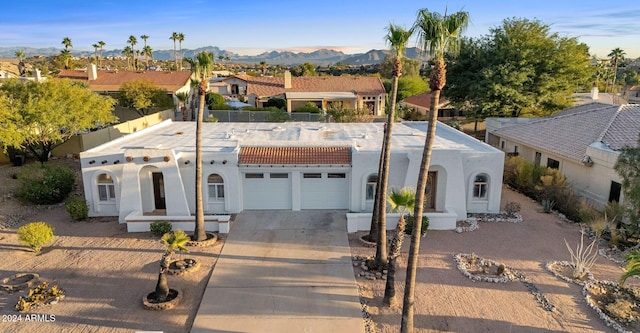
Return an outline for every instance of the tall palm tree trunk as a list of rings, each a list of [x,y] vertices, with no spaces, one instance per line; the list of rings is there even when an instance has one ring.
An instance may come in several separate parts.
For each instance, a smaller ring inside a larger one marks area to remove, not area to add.
[[[395,230],[395,234],[390,244],[387,268],[387,277],[383,302],[386,306],[393,307],[398,304],[398,300],[395,289],[395,275],[397,268],[397,259],[400,255],[405,233],[406,223],[404,216],[404,212],[402,212]]]
[[[403,302],[403,308],[401,324],[401,333],[409,333],[413,332],[414,324],[413,319],[414,315],[415,289],[415,283],[420,245],[420,239],[422,223],[421,222],[425,197],[426,184],[427,182],[433,144],[435,140],[436,126],[440,93],[440,89],[431,90],[431,105],[425,142],[416,192],[416,204],[414,210],[414,218],[416,222],[413,225],[407,270],[407,274]],[[437,60],[434,68],[439,65]],[[441,65],[444,66],[443,60]]]
[[[196,187],[195,191],[196,209],[196,219],[194,235],[196,241],[204,241],[207,237],[204,228],[204,212],[202,196],[203,195],[202,186],[202,134],[203,116],[207,84],[206,80],[202,80],[199,84],[198,90],[199,96],[199,102],[196,125],[196,172],[195,179]]]

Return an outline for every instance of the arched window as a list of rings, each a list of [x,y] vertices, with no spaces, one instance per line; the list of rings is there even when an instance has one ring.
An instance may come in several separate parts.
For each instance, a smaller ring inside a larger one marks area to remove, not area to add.
[[[99,201],[106,202],[115,202],[115,190],[114,183],[112,177],[108,174],[104,173],[99,175],[97,179],[98,187]]]
[[[487,198],[488,182],[488,176],[485,174],[477,174],[474,180],[473,197],[477,199],[485,199]]]
[[[378,179],[378,175],[370,175],[367,180],[366,189],[365,188],[366,194],[366,200],[374,200],[375,198],[376,191]]]
[[[212,174],[208,176],[208,202],[223,201],[224,199],[224,189],[223,178],[218,174]]]

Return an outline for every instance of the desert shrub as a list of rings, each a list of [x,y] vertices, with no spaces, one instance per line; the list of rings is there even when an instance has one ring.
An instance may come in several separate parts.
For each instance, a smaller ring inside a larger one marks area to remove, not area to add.
[[[550,213],[553,209],[555,205],[555,201],[550,199],[543,199],[541,203],[543,210],[544,213]]]
[[[411,235],[413,230],[414,216],[412,215],[408,215],[404,217],[406,222],[405,232],[406,234]],[[421,236],[425,235],[428,229],[429,224],[429,220],[427,216],[422,216]]]
[[[210,106],[211,105],[224,104],[224,97],[220,94],[215,93],[211,92],[208,92],[205,96],[205,103]]]
[[[44,222],[33,222],[25,225],[21,227],[17,230],[17,234],[20,242],[30,247],[34,252],[38,252],[41,250],[42,246],[54,239],[54,228],[50,225]]]
[[[233,110],[233,107],[230,106],[226,104],[222,103],[223,104],[213,104],[208,106],[209,109],[212,110]]]
[[[582,199],[578,207],[578,215],[579,217],[578,222],[589,223],[600,218],[601,214],[593,204],[589,203],[586,199]]]
[[[286,107],[286,101],[285,99],[277,98],[270,98],[268,101],[263,104],[266,107],[275,107],[279,109],[282,109]]]
[[[302,112],[315,113],[319,113],[322,111],[321,110],[316,104],[312,102],[309,102],[304,105],[305,106],[299,107],[293,110],[295,112]]]
[[[617,201],[613,201],[606,204],[604,208],[604,213],[607,218],[610,219],[615,228],[620,228],[623,220],[625,216],[625,210],[624,206]]]
[[[204,118],[204,122],[211,123],[217,123],[219,121],[218,118],[215,117],[211,115],[205,119]]]
[[[581,229],[581,233],[580,242],[576,245],[575,252],[566,240],[564,240],[566,247],[570,254],[573,268],[572,277],[575,279],[582,279],[586,277],[589,271],[593,266],[599,255],[597,250],[599,239],[595,237],[592,242],[586,245],[584,242],[584,229]]]
[[[75,173],[70,169],[63,166],[58,166],[35,164],[22,168],[18,175],[18,178],[20,186],[18,190],[18,196],[28,202],[35,204],[53,204],[62,202],[72,190],[75,180]]]
[[[170,222],[165,220],[159,220],[161,221],[156,221],[150,224],[150,231],[151,231],[153,235],[160,237],[167,233],[171,232],[172,230],[172,226]]]
[[[289,114],[286,110],[282,109],[276,109],[278,110],[270,111],[269,118],[268,117],[269,122],[285,122],[290,119],[290,115]]]
[[[504,209],[505,213],[510,217],[514,217],[516,213],[520,212],[521,208],[521,204],[517,202],[514,202],[510,201],[505,204]]]
[[[65,204],[66,209],[69,214],[73,220],[79,221],[84,220],[88,218],[88,214],[89,208],[87,202],[83,198],[75,197],[77,198],[72,198],[68,200]]]
[[[557,191],[554,195],[556,206],[555,206],[557,211],[563,214],[570,220],[576,222],[580,221],[579,211],[580,203],[580,198],[572,188],[565,186],[565,187],[557,189]]]
[[[62,298],[64,295],[64,290],[58,288],[56,284],[49,288],[49,284],[46,282],[42,282],[41,284],[30,290],[27,297],[20,296],[17,303],[15,307],[17,311],[23,312],[27,312],[33,307],[44,304],[50,304],[54,300]]]

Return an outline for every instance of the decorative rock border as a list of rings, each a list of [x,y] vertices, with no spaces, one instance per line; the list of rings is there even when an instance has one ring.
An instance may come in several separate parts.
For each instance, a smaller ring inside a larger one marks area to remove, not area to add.
[[[555,276],[567,282],[577,284],[582,286],[586,283],[593,280],[594,278],[593,274],[588,270],[587,273],[586,281],[583,281],[562,275],[557,272],[550,267],[554,265],[558,265],[564,267],[569,267],[574,268],[575,266],[571,263],[567,261],[550,261],[545,264],[545,269],[551,273]]]
[[[469,267],[465,261],[467,257],[468,258],[472,256],[472,255],[464,253],[459,253],[453,256],[455,261],[456,261],[458,270],[464,275],[470,279],[474,281],[486,282],[495,283],[507,283],[516,279],[516,277],[511,270],[511,269],[505,266],[505,270],[503,276],[499,277],[493,277],[473,275],[468,271],[468,267]],[[477,260],[479,260],[481,266],[485,266],[486,264],[490,264],[493,266],[498,266],[502,264],[491,260],[478,257]]]
[[[543,308],[548,311],[554,311],[555,307],[525,275],[510,267],[505,266],[505,276],[497,278],[482,276],[476,276],[468,272],[466,265],[463,261],[461,257],[470,257],[470,254],[460,253],[454,255],[454,261],[456,261],[458,269],[461,273],[469,278],[473,281],[489,282],[496,283],[505,283],[517,279],[526,286],[529,291]],[[500,265],[497,262],[479,257],[477,258],[483,263],[489,262],[493,265]]]
[[[601,280],[593,280],[585,284],[584,284],[582,292],[585,298],[587,303],[598,315],[605,323],[609,327],[613,328],[616,332],[623,333],[633,333],[627,330],[601,310],[596,303],[596,302],[588,293],[588,288],[590,288],[597,284],[607,285],[608,286],[621,289],[624,289],[614,282]],[[633,295],[633,294],[630,290],[629,293]]]
[[[458,225],[455,230],[457,232],[455,233],[470,232],[479,229],[477,218],[470,217],[460,223],[461,224],[465,223],[469,225],[467,226]]]
[[[615,254],[621,254],[621,252],[619,249],[614,247],[615,248],[602,249],[598,249],[598,254],[611,261],[619,265],[625,266],[625,261],[623,260],[619,260],[610,255],[609,253],[612,252]]]
[[[148,294],[142,298],[144,307],[149,310],[155,310],[153,311],[162,310],[168,310],[173,308],[180,303],[183,297],[183,293],[179,290],[174,289],[170,289],[169,294],[170,296],[172,292],[176,295],[173,299],[160,303],[154,303],[149,300],[155,293],[155,291]]]
[[[10,293],[16,291],[23,289],[28,289],[38,282],[39,278],[39,274],[35,273],[18,273],[6,278],[5,278],[0,281],[0,288]],[[11,281],[27,277],[27,280],[23,282],[17,283],[11,283]]]
[[[178,260],[171,262],[167,271],[167,274],[177,276],[186,274],[198,270],[200,266],[200,262],[194,259],[188,258],[186,259]],[[185,263],[182,265],[178,264],[183,261]]]
[[[515,212],[511,218],[506,212],[503,211],[498,214],[474,213],[468,214],[468,217],[477,219],[480,222],[502,222],[519,223],[523,222],[523,218],[521,214]]]
[[[186,245],[188,246],[197,247],[208,247],[212,246],[216,243],[218,239],[218,235],[214,233],[207,232],[206,235],[207,235],[207,239],[203,241],[198,241],[192,240],[188,241]]]
[[[359,237],[358,238],[361,244],[366,247],[376,247],[376,242],[371,242],[364,239],[364,237],[367,237],[368,235],[369,234],[365,234]]]

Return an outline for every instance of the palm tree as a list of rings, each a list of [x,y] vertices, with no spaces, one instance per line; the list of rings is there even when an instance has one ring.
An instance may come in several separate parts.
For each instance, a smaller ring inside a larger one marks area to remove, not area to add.
[[[268,65],[266,61],[262,61],[259,63],[262,70],[263,77],[266,73],[266,71],[268,67]]]
[[[133,58],[133,62],[134,70],[137,70],[137,64],[135,55],[136,55],[135,49],[135,45],[137,45],[137,40],[135,36],[131,35],[130,36],[127,41],[131,46],[132,54]]]
[[[180,107],[183,117],[183,121],[187,121],[188,119],[187,107],[186,106],[189,94],[185,92],[181,92],[176,94],[176,96],[179,101]]]
[[[392,93],[387,121],[385,125],[385,133],[382,146],[379,165],[377,189],[375,198],[374,213],[372,217],[372,232],[369,236],[370,240],[376,239],[376,254],[375,258],[377,267],[383,267],[387,263],[386,208],[386,196],[388,185],[388,174],[390,159],[392,132],[395,117],[396,101],[398,86],[398,80],[401,74],[402,68],[402,59],[406,50],[408,41],[412,34],[413,30],[407,30],[402,27],[392,24],[387,27],[387,34],[384,39],[391,48],[392,53],[395,58],[393,74]]]
[[[149,67],[149,58],[150,56],[152,60],[153,58],[153,52],[152,48],[148,45],[145,45],[142,50],[142,52],[145,56],[145,69],[148,69]]]
[[[21,63],[26,57],[26,55],[23,49],[15,51],[15,55]]]
[[[166,277],[166,273],[171,263],[171,257],[175,251],[188,252],[186,245],[189,240],[190,240],[183,230],[175,230],[174,232],[163,234],[162,240],[166,247],[160,263],[160,268],[157,285],[156,286],[154,295],[157,302],[164,302],[167,298],[169,293],[169,289]]]
[[[433,67],[430,78],[431,100],[430,110],[425,143],[416,189],[416,201],[414,211],[414,218],[419,221],[422,217],[426,186],[435,135],[440,93],[446,82],[446,67],[444,59],[445,52],[455,53],[459,49],[461,33],[467,28],[470,13],[462,11],[456,12],[450,15],[431,12],[425,8],[418,11],[417,18],[412,29],[418,33],[418,44],[422,50],[427,50],[434,61]],[[420,245],[421,223],[414,223],[411,239],[411,243],[407,267],[407,272],[403,305],[401,328],[402,333],[413,332],[414,296],[416,272]]]
[[[182,70],[183,56],[182,47],[181,45],[184,40],[185,36],[183,33],[178,33],[177,39],[179,43],[180,57],[180,62],[179,60],[180,67],[176,69],[178,70]]]
[[[98,43],[97,43],[100,47],[100,57],[99,66],[101,66],[102,57],[103,49],[103,47],[107,44],[103,41],[98,41]]]
[[[69,50],[70,47],[72,47],[72,42],[70,38],[68,37],[64,37],[61,43],[62,44],[64,45],[65,49],[61,51],[61,57],[64,62],[64,67],[65,69],[69,69],[69,61],[71,60],[72,56]]]
[[[71,46],[72,48],[72,42],[70,38],[68,37],[64,37],[61,43],[62,44],[64,45],[65,49],[66,50],[68,50]]]
[[[91,45],[93,46],[91,47],[94,47],[95,52],[94,52],[96,60],[97,63],[98,59],[98,51],[100,47],[100,45],[96,43]]]
[[[404,238],[406,222],[405,221],[405,212],[411,212],[415,207],[415,201],[416,195],[415,190],[408,188],[404,188],[400,190],[392,189],[387,199],[391,207],[392,211],[400,212],[400,216],[395,230],[395,234],[391,242],[389,249],[387,271],[387,278],[383,303],[390,307],[394,307],[397,303],[397,299],[395,289],[395,274],[397,267],[396,261],[400,254]]]
[[[130,65],[129,58],[133,55],[133,51],[131,47],[129,46],[125,46],[122,52],[125,56],[127,60],[127,70],[129,70],[130,69]]]
[[[611,91],[614,96],[615,96],[615,87],[617,76],[617,72],[619,61],[621,61],[625,59],[625,55],[626,55],[625,51],[619,48],[614,48],[608,55],[608,56],[611,60],[611,61],[614,65],[614,69],[612,87]]]
[[[176,68],[177,71],[178,67],[178,63],[176,49],[176,41],[177,41],[179,37],[177,32],[173,32],[171,36],[170,37],[171,40],[173,40],[174,48],[174,53],[173,51]]]
[[[197,54],[195,59],[188,58],[187,60],[191,66],[191,70],[198,81],[198,87],[199,103],[196,124],[196,171],[195,182],[196,188],[195,192],[196,210],[196,216],[194,236],[196,241],[204,241],[207,237],[204,228],[204,213],[202,193],[202,130],[203,116],[205,101],[205,95],[208,87],[209,77],[211,73],[213,64],[213,53],[204,51]]]
[[[150,37],[147,35],[141,35],[140,37],[143,41],[143,46],[146,46],[147,44],[147,39]]]

